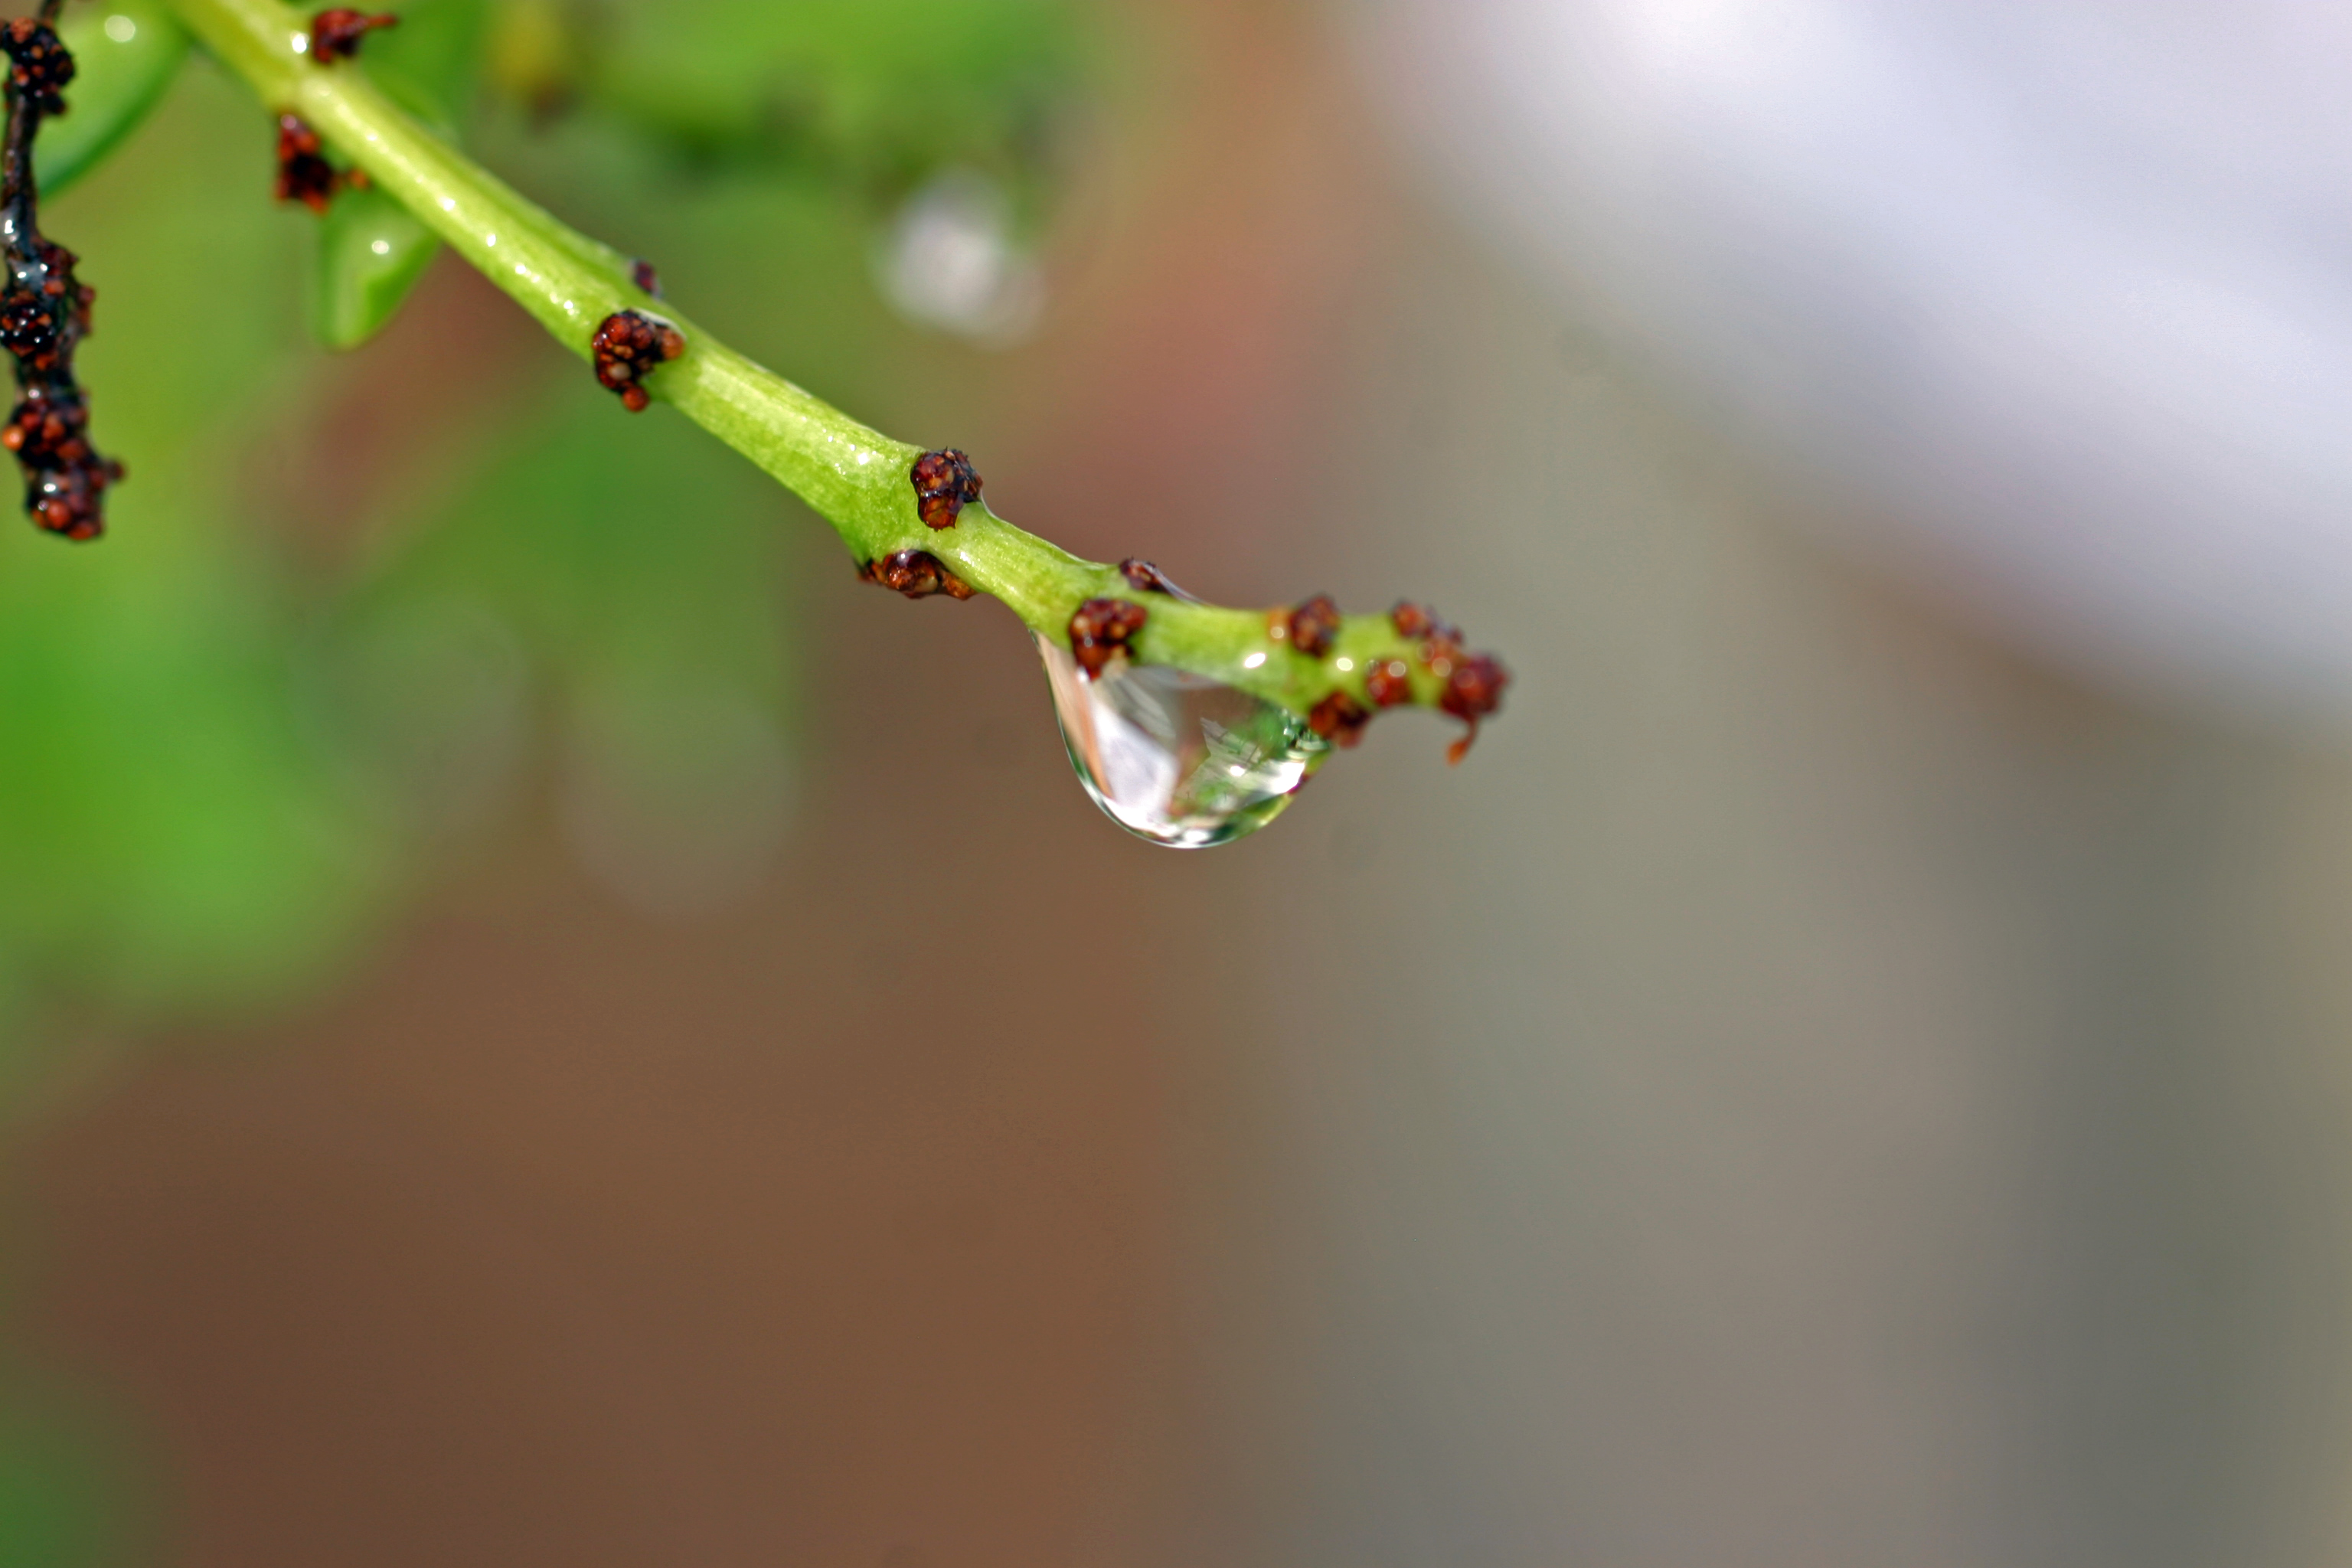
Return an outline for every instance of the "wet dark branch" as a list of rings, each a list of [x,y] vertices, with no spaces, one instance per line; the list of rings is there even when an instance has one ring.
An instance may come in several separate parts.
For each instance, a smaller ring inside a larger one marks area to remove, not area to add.
[[[93,540],[103,531],[102,494],[122,477],[121,466],[100,456],[87,438],[88,404],[74,374],[75,350],[89,331],[94,291],[75,278],[76,257],[39,232],[32,148],[44,118],[66,112],[62,90],[74,79],[75,63],[52,26],[62,0],[47,0],[37,15],[0,25],[0,49],[9,60],[5,140],[0,140],[0,265],[5,268],[5,293],[0,295],[0,343],[12,358],[20,396],[0,437],[18,461],[26,481],[26,509],[40,528],[75,541]]]

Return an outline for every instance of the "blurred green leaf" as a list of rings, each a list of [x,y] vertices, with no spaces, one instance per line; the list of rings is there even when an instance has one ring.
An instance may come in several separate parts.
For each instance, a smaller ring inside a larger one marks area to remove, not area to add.
[[[369,341],[392,320],[440,247],[436,236],[383,193],[363,188],[342,191],[321,221],[311,296],[311,327],[321,344],[347,352]],[[414,0],[400,10],[398,26],[368,34],[361,67],[394,100],[417,118],[454,140],[478,79],[488,16],[483,0]]]
[[[131,1461],[121,1442],[110,1439],[85,1403],[34,1386],[34,1381],[13,1370],[0,1380],[0,1568],[112,1568],[143,1558],[152,1542],[148,1502],[132,1479],[143,1467]]]
[[[940,167],[966,164],[1013,182],[1034,174],[1056,116],[1074,90],[1081,31],[1068,0],[702,0],[690,5],[572,7],[567,14],[578,39],[575,88],[585,100],[690,153],[711,159],[761,159],[799,165],[880,202],[894,201]]]
[[[310,286],[310,330],[326,347],[350,351],[384,330],[441,247],[435,234],[382,191],[342,191],[320,224],[317,263]],[[414,0],[400,10],[400,25],[368,34],[362,67],[392,100],[453,140],[482,72],[482,47],[489,14],[481,0]]]
[[[519,431],[455,507],[381,574],[379,594],[463,584],[516,626],[544,668],[569,670],[691,651],[694,659],[759,673],[759,685],[772,692],[782,689],[780,499],[752,468],[665,411],[633,418],[593,385],[565,383],[535,427]]]
[[[0,944],[34,957],[48,972],[137,1003],[226,1000],[299,976],[332,951],[366,879],[366,857],[292,722],[289,674],[268,622],[228,562],[187,550],[160,550],[118,571],[90,571],[14,531],[0,542]]]
[[[367,516],[401,545],[307,581],[288,566],[276,495],[299,469],[283,440],[326,374],[287,310],[312,242],[341,254],[339,287],[318,294],[320,336],[348,345],[386,320],[424,258],[348,197],[327,224],[269,205],[271,125],[215,72],[200,69],[148,82],[160,123],[130,157],[57,168],[97,172],[47,216],[101,289],[98,332],[82,355],[100,445],[130,464],[103,545],[73,551],[0,517],[0,1100],[48,1058],[29,1044],[58,993],[154,1017],[254,1004],[315,982],[365,929],[419,841],[490,820],[529,784],[551,780],[565,837],[596,874],[637,901],[685,911],[756,871],[790,811],[794,708],[784,604],[789,500],[666,409],[632,419],[580,375],[480,416],[473,476],[394,469]],[[911,347],[863,288],[868,199],[894,200],[944,164],[1026,170],[1069,81],[1073,35],[1061,0],[798,0],[563,8],[563,0],[507,0],[498,38],[502,80],[518,57],[513,16],[537,7],[539,71],[611,110],[552,137],[563,155],[604,147],[530,185],[599,209],[623,238],[662,239],[703,299],[770,337],[793,363],[886,405]],[[123,1549],[124,1462],[69,1417],[0,1389],[0,1566],[110,1563]],[[362,68],[437,126],[465,123],[486,8],[475,0],[419,0],[368,43]],[[74,26],[131,16],[146,40],[156,0],[78,6]],[[677,181],[677,150],[730,160],[749,178]],[[43,134],[45,169],[71,128],[100,126],[94,95]],[[460,484],[458,500],[398,516],[418,480]]]
[[[408,112],[445,134],[454,136],[462,122],[480,76],[489,12],[484,0],[408,0],[397,8],[398,25],[368,34],[360,59],[363,69],[383,91]]]
[[[268,443],[318,374],[284,309],[317,220],[269,205],[270,125],[214,71],[193,71],[161,106],[159,133],[100,170],[48,215],[101,289],[98,331],[82,357],[101,444],[131,467],[104,545],[71,552],[24,527],[0,527],[0,963],[36,1000],[62,987],[119,1005],[177,1011],[270,995],[320,972],[378,909],[404,831],[487,817],[542,757],[601,823],[688,858],[719,844],[699,823],[769,821],[792,735],[778,495],[755,472],[663,411],[633,420],[584,381],[498,412],[474,432],[487,464],[440,518],[383,521],[404,544],[330,604],[306,605],[268,534],[247,524],[286,457]],[[787,124],[834,148],[878,138],[877,168],[978,138],[1007,149],[1028,104],[1064,89],[1076,47],[1061,0],[709,0],[707,4],[606,9],[579,41],[619,103],[625,58],[638,66],[643,110],[680,132],[771,137]],[[788,357],[885,406],[913,348],[864,291],[864,222],[804,178],[681,182],[600,115],[545,140],[561,174],[528,157],[535,187],[599,209],[625,239],[667,237],[698,295]],[[420,0],[399,28],[371,37],[365,68],[462,113],[484,17],[474,0]],[[321,323],[330,341],[353,342],[399,285],[359,199],[328,227],[354,289]],[[783,101],[814,106],[797,121],[769,112]]]
[[[547,715],[568,825],[594,868],[641,901],[682,912],[733,889],[774,841],[789,787],[789,718],[777,498],[756,472],[666,411],[633,419],[596,389],[566,384],[540,428],[519,438],[469,487],[463,501],[369,582],[344,616],[338,706],[355,747],[429,819],[464,821],[512,780],[530,741],[520,732],[532,710]]]
[[[131,479],[110,497],[113,531],[101,545],[67,550],[15,517],[0,529],[0,964],[121,1006],[177,1009],[236,1004],[301,981],[343,948],[380,885],[382,852],[298,720],[294,608],[241,516],[235,455],[299,329],[283,319],[301,228],[268,207],[268,123],[214,73],[198,72],[167,103],[140,157],[115,162],[49,213],[49,227],[88,258],[83,271],[101,287],[97,332],[82,356],[101,445],[128,461]],[[221,198],[243,191],[254,207],[250,221],[222,222]]]
[[[351,189],[339,194],[320,222],[310,300],[312,332],[325,347],[346,352],[369,341],[392,320],[440,247],[437,237],[401,205],[377,189]]]
[[[129,156],[110,161],[59,202],[45,203],[44,226],[84,258],[79,274],[100,289],[93,331],[78,361],[92,401],[99,446],[130,464],[131,480],[110,498],[110,508],[150,509],[204,535],[206,548],[224,549],[232,542],[210,511],[227,484],[219,443],[224,427],[255,419],[254,405],[302,341],[303,324],[286,309],[301,287],[300,259],[316,221],[308,212],[270,203],[276,130],[221,72],[189,70],[158,110],[156,128]],[[95,560],[142,552],[150,521],[88,553]],[[186,458],[187,471],[157,472]]]
[[[59,34],[75,58],[77,75],[65,92],[68,113],[45,121],[36,143],[35,166],[38,188],[46,197],[58,195],[100,163],[124,141],[159,102],[187,57],[190,39],[171,13],[157,0],[101,0],[76,5],[65,14]]]

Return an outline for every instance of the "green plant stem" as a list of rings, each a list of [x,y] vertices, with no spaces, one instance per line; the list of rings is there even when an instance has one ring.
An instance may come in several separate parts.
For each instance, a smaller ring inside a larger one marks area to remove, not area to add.
[[[583,359],[602,321],[631,308],[672,322],[687,337],[688,353],[651,374],[646,389],[753,460],[825,517],[861,563],[905,550],[928,550],[974,587],[999,598],[1038,634],[1060,642],[1080,602],[1097,596],[1130,599],[1150,612],[1133,656],[1211,677],[1304,713],[1335,691],[1367,702],[1363,674],[1378,659],[1407,659],[1415,702],[1433,705],[1444,686],[1384,616],[1348,616],[1329,656],[1313,659],[1269,635],[1270,612],[1200,605],[1132,589],[1116,568],[1082,560],[998,518],[981,502],[966,506],[954,528],[935,531],[921,523],[908,472],[922,449],[881,435],[730,349],[631,284],[629,258],[570,229],[394,106],[351,61],[323,66],[308,54],[308,16],[273,0],[167,0],[194,35],[275,112],[296,114]]]

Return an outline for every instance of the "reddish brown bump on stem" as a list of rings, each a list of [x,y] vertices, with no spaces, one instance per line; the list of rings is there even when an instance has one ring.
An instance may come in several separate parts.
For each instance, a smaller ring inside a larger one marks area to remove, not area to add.
[[[1317,735],[1343,748],[1352,748],[1360,742],[1372,714],[1352,697],[1343,692],[1334,692],[1317,704],[1310,711],[1308,718],[1309,726]]]
[[[1410,639],[1422,639],[1444,643],[1459,643],[1461,635],[1458,630],[1424,605],[1401,601],[1392,609],[1391,617],[1392,626],[1401,637]]]
[[[963,506],[980,499],[983,483],[965,452],[951,448],[926,452],[913,466],[909,477],[918,497],[919,514],[925,524],[937,531],[954,526]]]
[[[1402,659],[1374,660],[1366,673],[1367,693],[1377,707],[1385,709],[1408,704],[1412,700],[1410,666]]]
[[[1068,638],[1073,657],[1088,679],[1098,679],[1112,658],[1126,652],[1134,637],[1143,628],[1149,616],[1143,607],[1129,601],[1100,597],[1086,600],[1073,616],[1068,625]]]
[[[598,382],[617,395],[630,413],[643,412],[651,400],[641,383],[644,376],[666,362],[678,358],[686,350],[686,339],[673,325],[632,310],[607,316],[590,342]]]
[[[864,563],[858,569],[859,579],[892,590],[912,600],[942,594],[960,601],[973,597],[974,590],[930,552],[906,549],[883,559]]]
[[[632,281],[639,290],[655,299],[662,299],[663,291],[657,270],[651,262],[639,258],[633,261],[631,271]]]
[[[1454,658],[1438,705],[1446,712],[1465,721],[1467,731],[1448,748],[1448,763],[1457,764],[1466,756],[1477,735],[1481,720],[1497,711],[1510,676],[1498,661],[1489,656],[1476,655]]]
[[[368,32],[397,26],[400,18],[394,14],[366,14],[352,8],[330,8],[315,14],[310,27],[310,54],[321,64],[354,57]]]
[[[74,254],[39,234],[32,150],[42,118],[65,111],[61,91],[75,77],[75,63],[51,27],[59,0],[47,0],[38,17],[16,19],[0,27],[0,48],[7,57],[5,148],[0,150],[0,263],[5,263],[5,290],[0,294],[0,344],[11,356],[21,397],[0,430],[0,443],[16,457],[26,480],[26,509],[41,529],[79,542],[103,533],[102,493],[124,476],[121,465],[99,456],[87,438],[88,406],[73,371],[76,348],[89,331],[94,291],[76,279]]]
[[[1460,630],[1423,605],[1401,601],[1391,611],[1391,623],[1400,636],[1419,640],[1418,658],[1442,683],[1437,706],[1467,724],[1467,732],[1448,748],[1448,762],[1457,764],[1466,756],[1477,735],[1481,721],[1497,711],[1510,676],[1504,667],[1490,656],[1465,653]],[[1402,660],[1391,660],[1375,666],[1367,681],[1375,702],[1386,706],[1410,700],[1409,670]]]
[[[12,102],[22,101],[36,118],[63,114],[68,110],[61,90],[75,79],[76,62],[50,26],[59,6],[45,4],[38,17],[19,18],[7,23],[0,46],[10,58],[8,83]]]
[[[1318,595],[1302,603],[1289,613],[1286,621],[1289,641],[1300,652],[1318,659],[1326,656],[1334,645],[1341,626],[1341,615],[1334,600],[1328,595]]]
[[[1118,570],[1129,585],[1142,592],[1157,593],[1191,605],[1203,602],[1181,588],[1152,563],[1137,558],[1129,558],[1119,562]]]
[[[279,117],[277,154],[278,167],[274,194],[279,202],[298,202],[323,216],[342,180],[324,155],[322,139],[308,123],[293,114]]]

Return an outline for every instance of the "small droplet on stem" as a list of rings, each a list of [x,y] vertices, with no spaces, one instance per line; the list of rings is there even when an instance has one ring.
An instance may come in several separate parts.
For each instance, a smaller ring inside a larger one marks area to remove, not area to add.
[[[1138,591],[1160,594],[1188,604],[1200,604],[1203,602],[1180,587],[1153,563],[1137,558],[1127,558],[1119,563],[1118,569],[1126,581]]]

